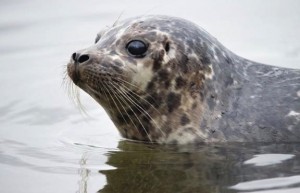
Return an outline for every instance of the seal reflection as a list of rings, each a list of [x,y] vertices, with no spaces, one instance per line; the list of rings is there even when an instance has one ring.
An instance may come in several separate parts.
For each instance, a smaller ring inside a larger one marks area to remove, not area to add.
[[[280,174],[291,175],[294,171],[290,163],[282,163],[276,167],[255,167],[252,165],[245,165],[244,161],[251,158],[256,154],[273,151],[274,152],[295,152],[296,145],[273,145],[264,145],[260,146],[254,145],[235,144],[223,146],[213,145],[209,146],[205,145],[180,147],[148,145],[125,141],[121,141],[118,148],[122,151],[109,152],[107,164],[117,169],[110,170],[100,170],[99,172],[106,176],[107,183],[98,193],[117,193],[121,192],[136,193],[152,193],[156,192],[173,193],[201,192],[210,193],[224,192],[229,193],[239,191],[228,188],[243,181],[249,181],[259,179],[274,178]],[[299,160],[293,160],[294,165],[300,165]]]
[[[109,156],[108,162],[106,163],[118,169],[101,171],[100,173],[105,174],[107,179],[107,183],[102,190],[98,191],[102,193],[115,192],[141,192],[145,193],[162,192],[166,193],[183,192],[218,192],[221,186],[217,186],[213,182],[218,181],[219,177],[224,173],[216,164],[220,162],[217,157],[207,156],[201,152],[195,152],[191,153],[186,151],[178,152],[172,147],[162,147],[135,143],[121,142],[118,147],[124,151],[118,152],[112,152]]]

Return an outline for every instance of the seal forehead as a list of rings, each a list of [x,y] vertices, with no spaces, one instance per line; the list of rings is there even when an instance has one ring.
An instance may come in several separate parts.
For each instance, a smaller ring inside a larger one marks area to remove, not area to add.
[[[179,40],[189,40],[188,44],[189,43],[197,40],[193,39],[198,36],[194,36],[199,30],[197,26],[190,22],[182,19],[164,16],[146,16],[142,17],[134,18],[127,19],[119,23],[106,31],[104,35],[102,40],[99,41],[102,43],[110,43],[116,40],[122,36],[126,32],[132,32],[132,30],[137,30],[140,32],[154,31],[157,32],[164,32],[170,36],[175,38]],[[108,41],[109,38],[112,41]]]
[[[173,45],[177,45],[176,46],[177,51],[194,56],[202,58],[203,63],[209,63],[208,58],[210,57],[215,58],[217,55],[215,47],[219,47],[218,41],[203,29],[191,22],[180,18],[164,16],[147,16],[126,21],[125,21],[123,25],[126,25],[127,30],[129,29],[140,30],[140,32],[153,32],[154,39],[155,38],[166,36],[169,40],[173,41]],[[150,34],[147,35],[150,36]]]

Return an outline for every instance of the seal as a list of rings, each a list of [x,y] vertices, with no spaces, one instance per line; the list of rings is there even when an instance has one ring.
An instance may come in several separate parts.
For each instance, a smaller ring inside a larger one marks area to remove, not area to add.
[[[98,33],[95,44],[88,48],[73,53],[67,67],[68,74],[74,83],[97,101],[105,110],[123,137],[136,140],[166,144],[180,144],[206,142],[289,142],[300,141],[300,70],[283,68],[257,63],[238,56],[227,49],[212,36],[196,25],[184,19],[166,16],[144,16],[124,20]]]

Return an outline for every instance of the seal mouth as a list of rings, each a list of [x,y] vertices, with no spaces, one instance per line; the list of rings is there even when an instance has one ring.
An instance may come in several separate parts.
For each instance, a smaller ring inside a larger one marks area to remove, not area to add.
[[[73,75],[73,81],[75,85],[79,85],[78,84],[80,80],[80,76],[79,71],[77,66],[75,64],[75,69]]]
[[[77,65],[74,63],[69,63],[67,67],[68,74],[69,76],[72,80],[74,84],[78,86],[78,84],[80,81],[80,75],[78,65]]]

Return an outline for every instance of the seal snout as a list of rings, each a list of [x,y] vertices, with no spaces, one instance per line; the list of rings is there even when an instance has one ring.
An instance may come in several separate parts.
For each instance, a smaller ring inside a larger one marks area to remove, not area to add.
[[[90,60],[90,55],[85,53],[86,54],[82,54],[79,52],[74,52],[71,57],[71,60],[69,64],[68,65],[68,73],[70,77],[76,85],[77,85],[80,80],[80,72],[79,68],[81,64],[86,63]]]
[[[82,54],[74,52],[72,55],[72,58],[75,63],[75,64],[87,62],[90,58],[91,57],[87,54]]]

